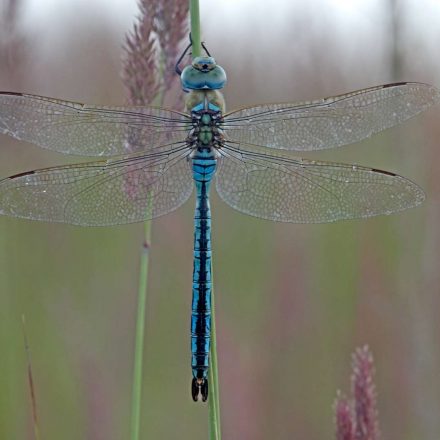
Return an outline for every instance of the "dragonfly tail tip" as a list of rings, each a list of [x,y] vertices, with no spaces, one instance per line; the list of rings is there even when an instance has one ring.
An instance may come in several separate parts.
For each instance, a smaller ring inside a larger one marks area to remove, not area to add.
[[[206,378],[202,379],[194,377],[192,380],[191,389],[192,397],[194,402],[197,402],[199,399],[199,395],[201,395],[202,401],[202,402],[206,402],[208,398],[208,381]]]

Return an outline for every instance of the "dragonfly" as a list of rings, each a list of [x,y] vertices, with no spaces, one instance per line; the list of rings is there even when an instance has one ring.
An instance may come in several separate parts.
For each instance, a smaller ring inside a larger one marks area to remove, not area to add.
[[[105,226],[125,224],[153,219],[174,211],[189,199],[195,188],[195,201],[191,333],[192,400],[207,401],[211,320],[211,230],[210,187],[213,182],[221,199],[233,208],[245,214],[272,221],[298,223],[320,223],[390,214],[419,205],[425,198],[423,190],[413,182],[392,172],[369,167],[300,158],[292,155],[292,151],[314,151],[355,143],[412,118],[440,101],[440,91],[431,85],[413,82],[387,84],[309,102],[262,104],[226,112],[222,91],[227,79],[225,71],[209,53],[194,59],[179,72],[182,88],[186,93],[186,112],[151,106],[104,107],[84,104],[22,93],[0,92],[0,133],[58,152],[73,155],[102,157],[91,162],[26,171],[0,180],[0,214],[34,220],[65,223],[83,226]]]

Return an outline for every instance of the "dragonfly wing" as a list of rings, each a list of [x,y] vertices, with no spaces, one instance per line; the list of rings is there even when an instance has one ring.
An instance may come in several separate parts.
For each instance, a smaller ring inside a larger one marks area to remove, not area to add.
[[[0,132],[54,151],[69,154],[88,156],[112,156],[150,150],[156,146],[184,140],[191,120],[189,116],[181,113],[154,107],[100,107],[32,95],[4,92],[0,92]]]
[[[289,103],[268,104],[245,108],[224,115],[224,129],[229,141],[258,145],[271,148],[304,151],[325,149],[353,143],[407,120],[440,101],[440,91],[434,87],[423,83],[399,83],[374,87],[320,100],[293,104]]]
[[[284,156],[270,156],[261,152],[240,150],[236,148],[225,147],[221,150],[222,156],[219,160],[219,166],[216,176],[216,188],[221,198],[232,207],[246,214],[275,221],[298,223],[312,223],[331,222],[344,219],[363,218],[400,211],[420,204],[424,199],[424,193],[416,184],[402,177],[389,172],[359,166],[292,158]]]
[[[0,181],[0,214],[36,220],[67,223],[86,226],[106,226],[136,222],[157,217],[174,210],[184,203],[191,195],[193,184],[189,165],[185,157],[190,153],[185,145],[172,151],[166,151],[154,154],[134,155],[112,160],[54,167],[19,174]]]

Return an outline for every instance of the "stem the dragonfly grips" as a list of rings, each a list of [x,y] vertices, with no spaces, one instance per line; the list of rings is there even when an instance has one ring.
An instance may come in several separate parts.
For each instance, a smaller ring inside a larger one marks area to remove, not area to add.
[[[190,48],[191,48],[192,44],[191,32],[190,34],[189,32],[189,38],[190,42],[181,55],[177,61],[175,65],[175,72],[180,76],[182,72],[181,67],[180,69],[180,64]],[[211,55],[206,46],[204,42],[201,42],[201,45],[204,50],[209,57],[211,56]]]

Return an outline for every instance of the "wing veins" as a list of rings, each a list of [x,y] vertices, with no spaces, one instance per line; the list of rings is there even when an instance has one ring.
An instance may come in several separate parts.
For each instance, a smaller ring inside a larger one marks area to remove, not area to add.
[[[306,110],[320,108],[327,109],[333,105],[348,100],[350,100],[361,95],[367,96],[370,93],[378,92],[387,88],[393,88],[385,85],[381,86],[375,87],[360,90],[346,94],[323,98],[320,100],[313,101],[309,103],[296,105],[294,104],[290,107],[280,109],[268,110],[263,111],[252,116],[252,119],[269,114],[281,114],[286,112]],[[247,110],[260,106],[257,105],[234,110],[224,115],[224,119],[230,121],[241,121],[250,118],[246,116],[235,118],[229,118],[230,115],[243,110]],[[353,108],[359,108],[366,107],[370,105],[374,106],[375,105],[386,100],[394,98],[394,96],[383,96],[373,102],[364,104]],[[395,86],[395,90],[399,89],[404,90],[402,86],[413,85],[416,83],[404,83]],[[409,89],[407,92],[402,92],[400,96],[410,95]],[[273,104],[265,104],[268,105],[282,105],[285,103],[275,103]]]
[[[337,200],[337,201],[341,206],[341,201],[339,197],[335,194],[323,186],[324,185],[319,184],[303,173],[299,172],[299,170],[292,170],[288,169],[282,170],[275,166],[270,167],[263,164],[264,168],[274,170],[278,172],[283,173],[286,175],[294,175],[305,180],[310,184],[315,187],[325,192]],[[261,160],[267,160],[267,156],[261,155],[257,153],[251,152],[244,150],[247,155],[256,157]],[[277,161],[273,159],[279,159],[275,156],[271,156],[270,158],[276,165]],[[227,145],[226,148],[234,150],[234,149]],[[259,164],[261,167],[261,162],[255,162],[255,164]],[[294,164],[294,161],[289,163]],[[271,163],[270,161],[266,163]]]
[[[148,186],[149,187],[157,182],[163,174],[171,168],[176,165],[177,162],[185,157],[189,153],[185,152],[185,153],[173,159],[173,164],[168,167],[169,163],[166,162],[167,157],[173,153],[168,153],[165,157],[158,160],[154,163],[148,163],[142,166],[142,163],[138,164],[139,168],[130,168],[130,164],[122,166],[120,169],[120,172],[113,173],[109,175],[104,175],[102,179],[94,182],[85,188],[73,194],[65,203],[63,208],[63,212],[66,213],[69,205],[79,196],[86,194],[92,191],[95,187],[103,185],[107,182],[119,177],[125,176],[133,172],[135,172],[156,166],[165,160],[165,165],[166,165],[164,169],[154,172],[160,177],[156,177]],[[159,191],[156,195],[160,195],[162,191]],[[140,197],[133,199],[136,200],[140,200]]]

